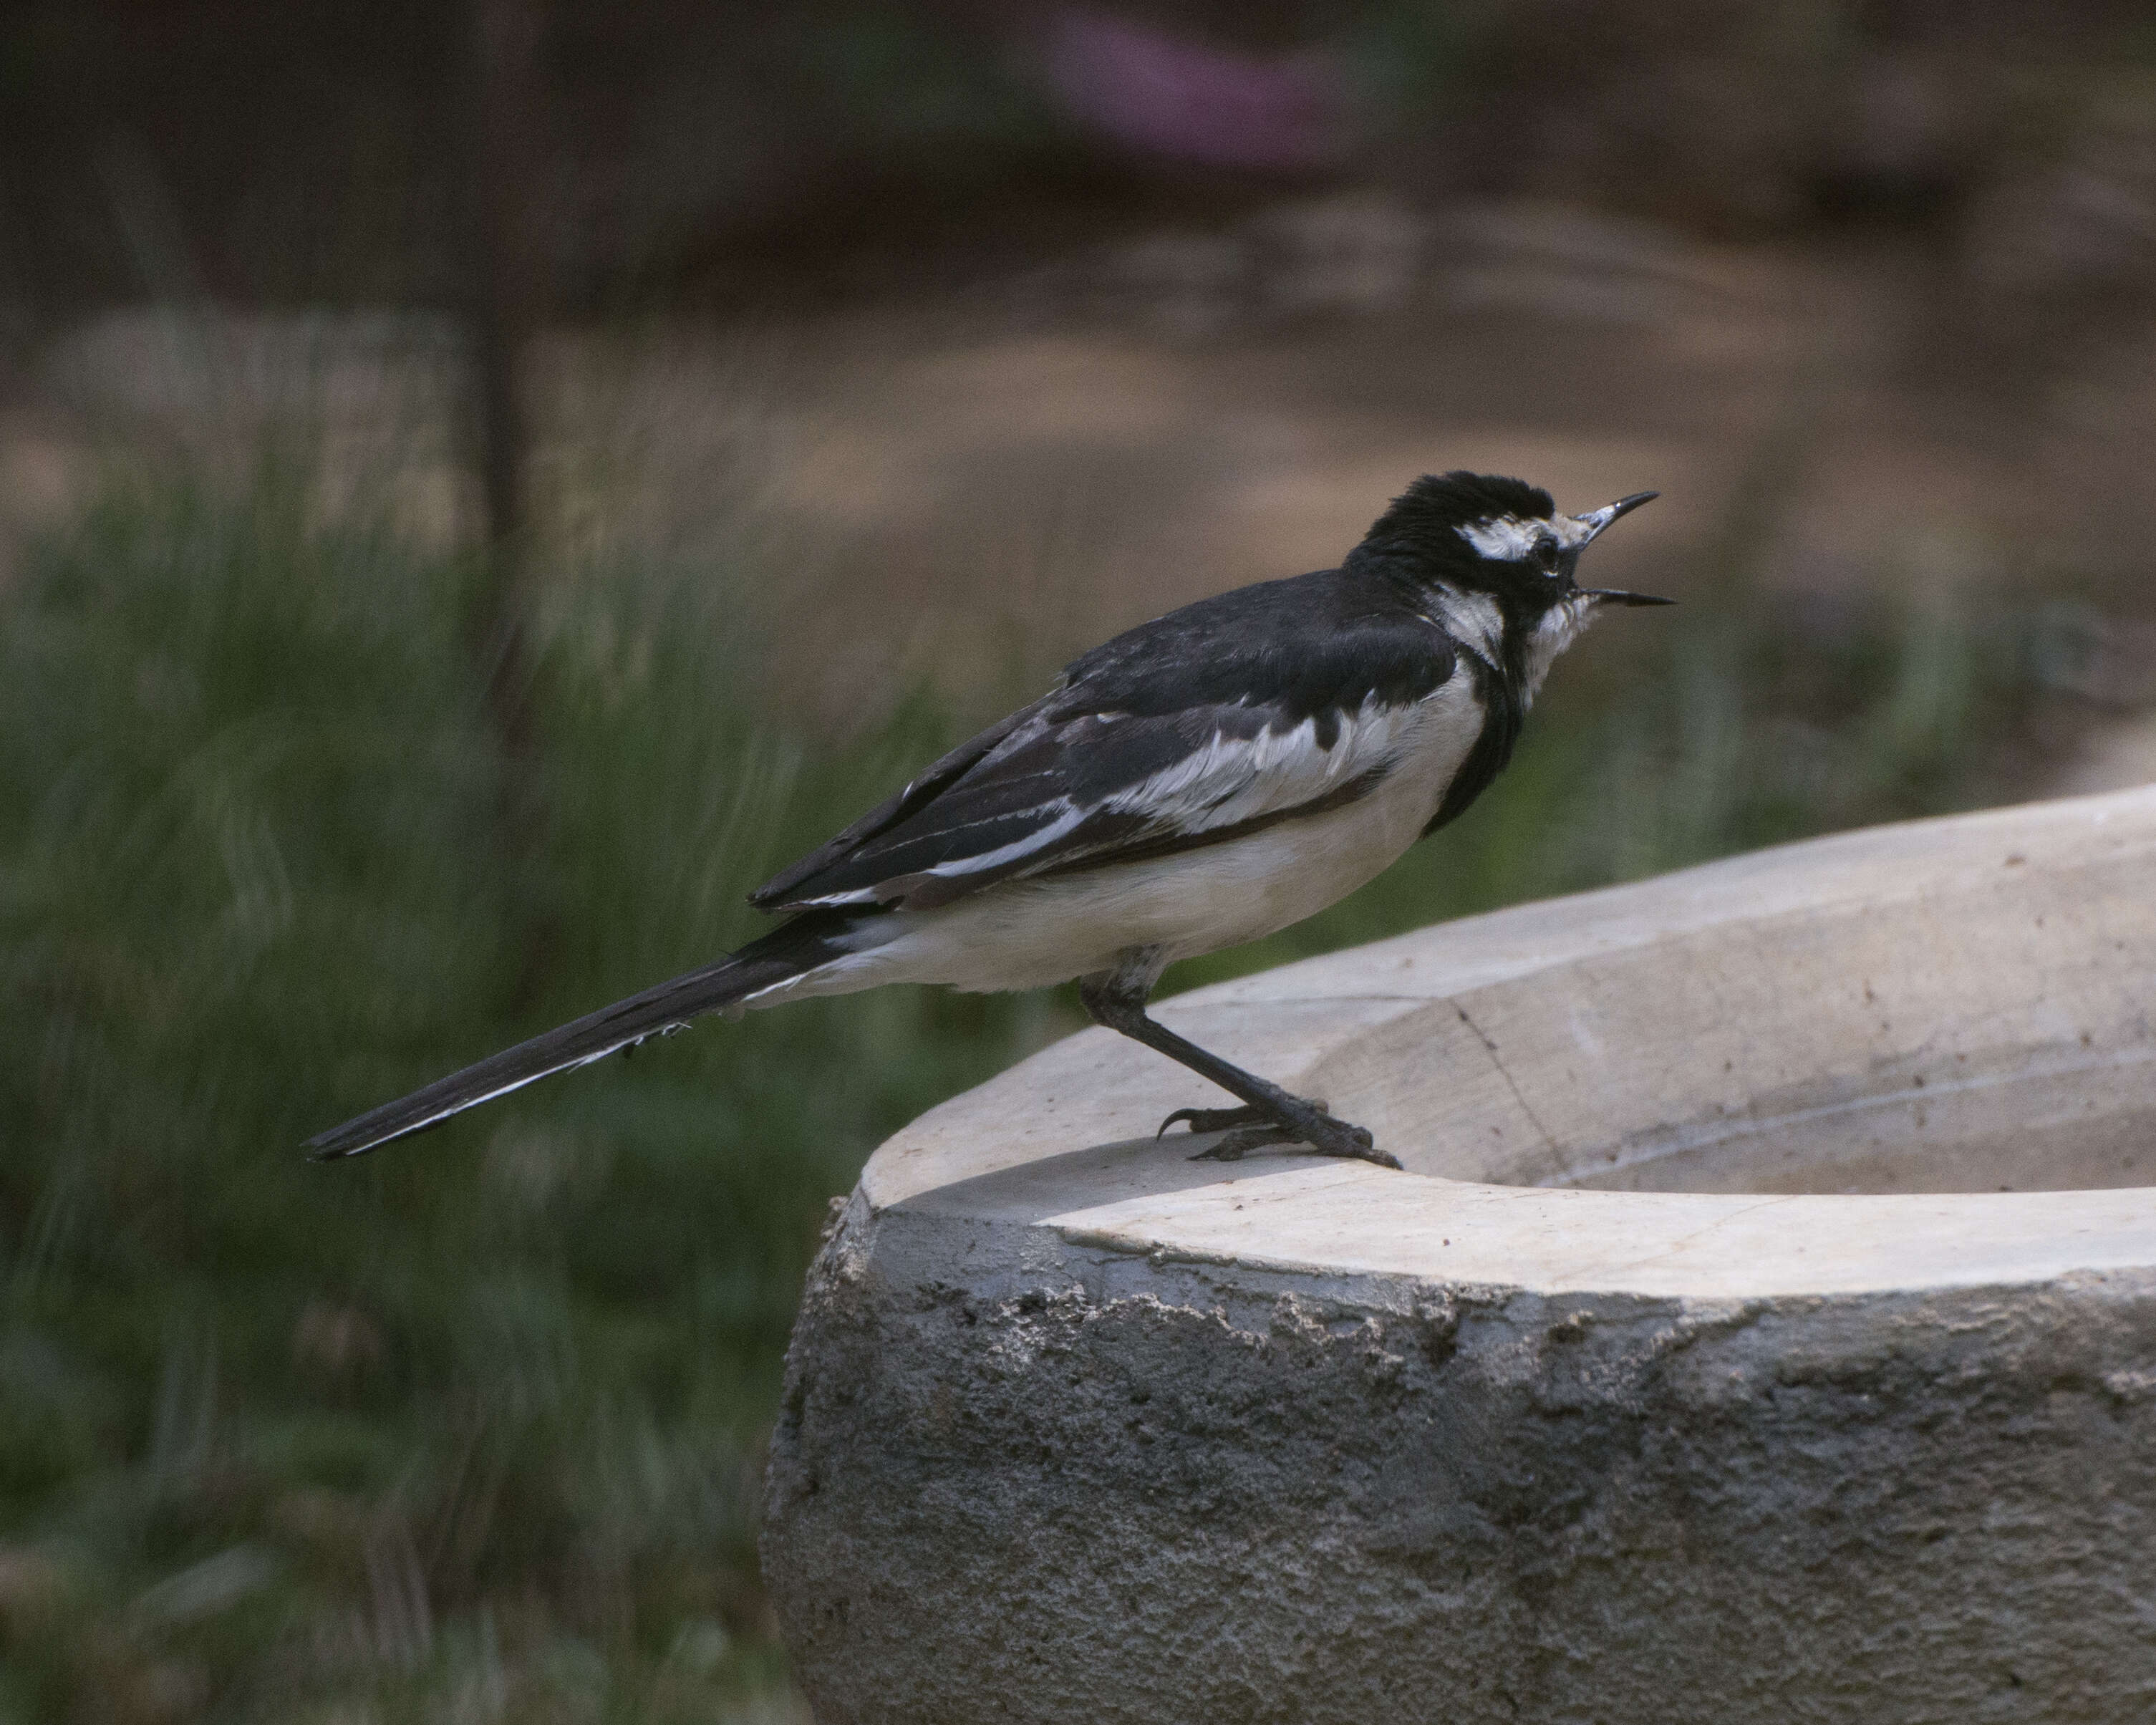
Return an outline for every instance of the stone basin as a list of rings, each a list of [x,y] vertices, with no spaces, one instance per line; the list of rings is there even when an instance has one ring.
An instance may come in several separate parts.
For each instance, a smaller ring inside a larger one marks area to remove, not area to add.
[[[1176,998],[1159,1011],[1178,1030],[1373,1127],[1406,1173],[1281,1151],[1217,1165],[1151,1132],[1169,1109],[1219,1101],[1202,1080],[1107,1032],[1077,1034],[921,1118],[876,1152],[817,1260],[796,1332],[767,1490],[764,1569],[800,1679],[822,1722],[2156,1719],[2156,788],[1866,830],[1448,925]]]

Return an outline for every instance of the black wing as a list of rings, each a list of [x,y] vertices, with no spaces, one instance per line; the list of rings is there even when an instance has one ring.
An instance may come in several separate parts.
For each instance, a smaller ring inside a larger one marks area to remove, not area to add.
[[[1414,707],[1456,673],[1452,640],[1381,577],[1331,571],[1224,593],[1138,627],[1072,663],[1057,689],[942,758],[901,793],[751,895],[765,909],[901,903],[917,909],[949,901],[1001,880],[1127,860],[1217,841],[1365,795],[1392,768]]]

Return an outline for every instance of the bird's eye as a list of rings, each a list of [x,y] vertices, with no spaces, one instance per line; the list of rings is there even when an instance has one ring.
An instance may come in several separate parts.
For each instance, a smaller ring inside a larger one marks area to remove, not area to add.
[[[1553,575],[1558,572],[1562,561],[1562,549],[1554,539],[1545,539],[1537,542],[1532,552],[1534,562],[1546,573]]]

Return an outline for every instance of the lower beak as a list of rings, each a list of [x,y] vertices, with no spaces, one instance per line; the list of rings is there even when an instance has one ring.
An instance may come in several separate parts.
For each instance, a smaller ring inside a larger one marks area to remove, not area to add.
[[[1601,603],[1609,603],[1630,607],[1665,606],[1676,603],[1673,599],[1638,593],[1606,589],[1584,589],[1581,595]]]

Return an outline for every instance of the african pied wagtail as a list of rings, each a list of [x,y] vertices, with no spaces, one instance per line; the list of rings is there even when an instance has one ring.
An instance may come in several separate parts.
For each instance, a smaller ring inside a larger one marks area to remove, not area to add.
[[[1397,1167],[1368,1133],[1175,1035],[1145,1014],[1151,989],[1172,961],[1255,939],[1308,916],[1374,877],[1424,834],[1456,818],[1503,768],[1549,665],[1604,606],[1668,601],[1575,585],[1578,553],[1609,524],[1657,494],[1637,493],[1582,516],[1558,515],[1549,494],[1516,480],[1455,471],[1414,482],[1337,568],[1246,587],[1195,603],[1128,631],[1074,661],[1052,691],[937,761],[902,791],[750,895],[754,906],[792,917],[737,952],[502,1052],[310,1141],[321,1158],[358,1154],[557,1071],[586,1065],[706,1014],[907,981],[993,992],[1077,980],[1091,1017],[1205,1076],[1243,1101],[1240,1109],[1178,1110],[1164,1122],[1226,1135],[1204,1155],[1231,1160],[1259,1144],[1291,1142]]]

